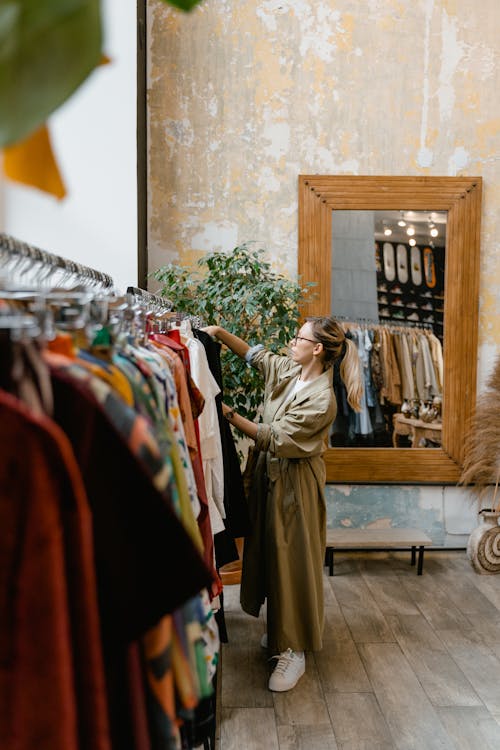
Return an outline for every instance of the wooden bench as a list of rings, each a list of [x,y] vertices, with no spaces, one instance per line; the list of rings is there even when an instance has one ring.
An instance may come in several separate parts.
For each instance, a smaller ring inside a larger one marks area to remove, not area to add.
[[[327,529],[325,563],[329,568],[329,575],[332,576],[334,572],[334,551],[344,550],[357,551],[366,550],[411,549],[411,564],[415,566],[417,546],[418,548],[418,559],[417,574],[422,575],[424,556],[424,550],[426,546],[432,545],[432,540],[420,530],[412,528],[396,528],[392,527],[384,529],[376,528],[354,529]]]

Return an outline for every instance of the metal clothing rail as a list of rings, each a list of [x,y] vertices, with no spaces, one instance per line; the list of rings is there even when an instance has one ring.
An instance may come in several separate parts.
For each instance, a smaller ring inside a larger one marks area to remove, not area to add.
[[[138,287],[129,286],[127,289],[127,294],[135,299],[135,300],[144,302],[149,306],[159,311],[170,312],[173,306],[171,301],[165,298]]]
[[[113,288],[114,284],[112,277],[105,273],[55,254],[43,250],[5,233],[0,233],[0,257],[17,260],[20,267],[27,263],[25,271],[31,269],[30,262],[34,268],[38,266],[54,268],[54,271],[59,270],[82,281],[98,284],[103,288],[108,289]]]
[[[433,327],[431,323],[416,321],[410,321],[403,319],[389,317],[376,321],[372,319],[364,318],[359,318],[355,319],[344,316],[334,316],[335,319],[341,324],[356,326],[363,326],[368,328],[373,327],[383,327],[387,328],[392,327],[402,327],[419,330],[431,330],[432,332]]]

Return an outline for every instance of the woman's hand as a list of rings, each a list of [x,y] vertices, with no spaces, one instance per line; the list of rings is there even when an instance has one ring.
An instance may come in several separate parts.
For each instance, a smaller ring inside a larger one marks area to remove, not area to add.
[[[223,415],[226,419],[231,420],[234,416],[235,413],[233,408],[222,402],[221,407],[222,405],[222,411]]]
[[[236,413],[233,408],[222,402],[222,412],[225,419],[232,425],[249,437],[254,440],[256,439],[258,429],[257,424]]]
[[[211,325],[204,327],[200,330],[202,330],[214,338],[217,338],[218,333],[220,330],[220,326],[214,325]]]
[[[210,325],[201,329],[211,336],[217,339],[226,346],[233,352],[242,358],[244,358],[247,352],[250,348],[248,344],[237,336],[231,333],[221,326],[217,325]]]

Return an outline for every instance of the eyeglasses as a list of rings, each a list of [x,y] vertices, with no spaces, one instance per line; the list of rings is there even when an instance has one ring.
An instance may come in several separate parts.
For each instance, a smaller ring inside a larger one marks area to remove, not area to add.
[[[291,341],[291,343],[292,345],[296,343],[299,340],[303,340],[308,341],[312,343],[319,343],[318,341],[308,338],[300,336],[295,336]]]

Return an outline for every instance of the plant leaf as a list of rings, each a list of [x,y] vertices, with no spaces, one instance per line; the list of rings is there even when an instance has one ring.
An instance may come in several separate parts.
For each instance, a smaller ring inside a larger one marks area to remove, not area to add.
[[[0,147],[14,143],[24,138],[44,123],[50,114],[66,100],[100,62],[102,38],[99,0],[0,0]]]
[[[198,4],[199,4],[200,0],[162,0],[166,3],[185,11],[189,11]]]

